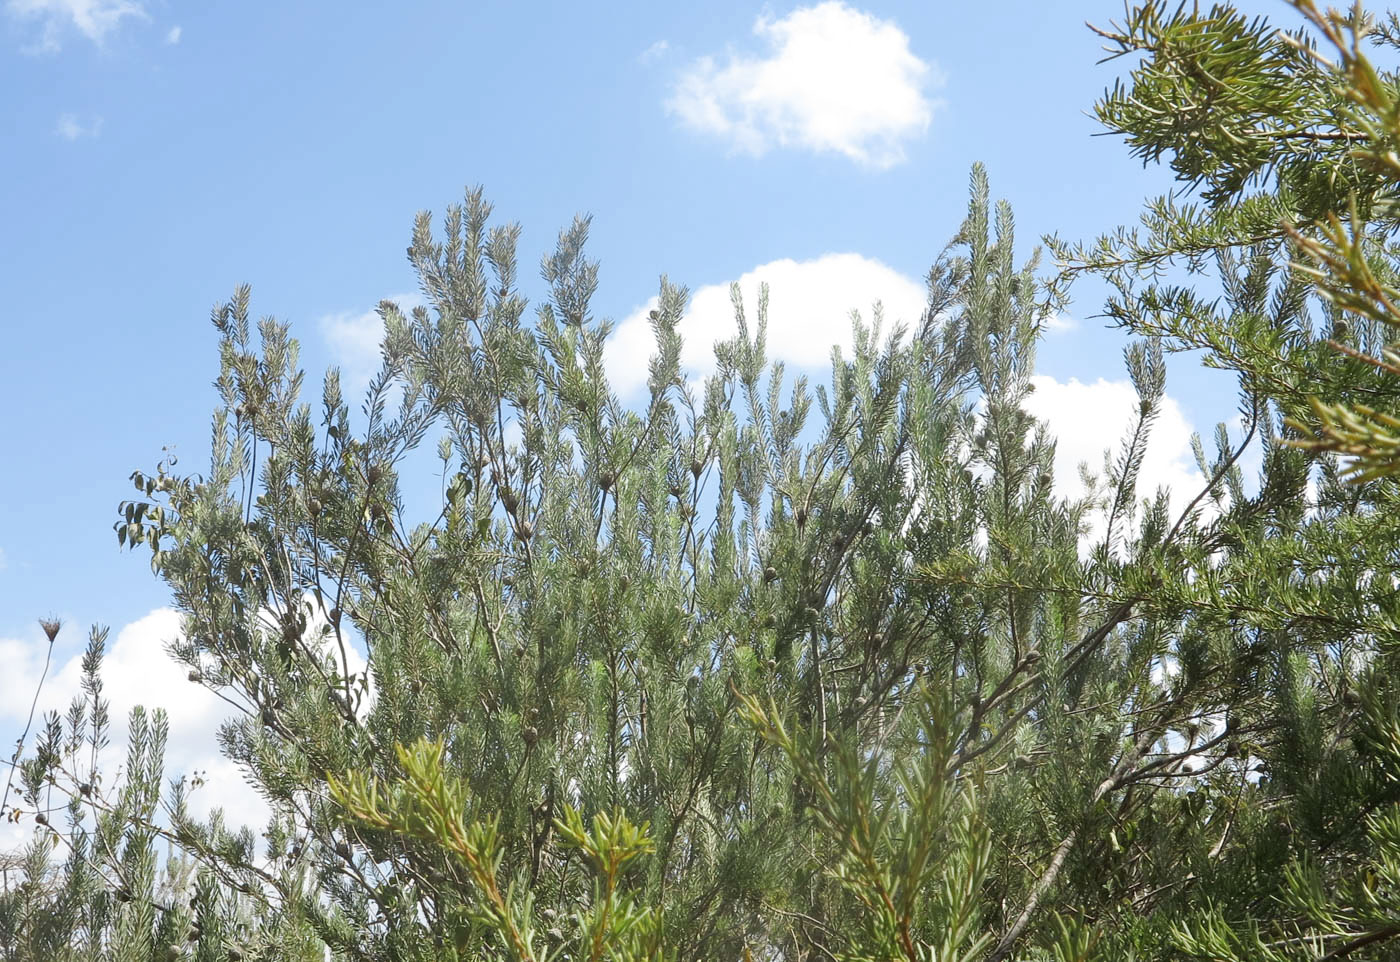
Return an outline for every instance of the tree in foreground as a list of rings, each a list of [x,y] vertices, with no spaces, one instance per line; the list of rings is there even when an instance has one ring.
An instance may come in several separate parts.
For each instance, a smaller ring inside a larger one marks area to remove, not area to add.
[[[333,373],[317,419],[296,401],[295,347],[283,325],[264,320],[255,338],[245,291],[215,314],[224,356],[212,471],[205,479],[137,478],[158,498],[135,511],[125,535],[150,544],[187,620],[181,655],[194,675],[244,707],[223,742],[273,802],[287,846],[265,878],[235,863],[227,871],[306,914],[332,949],[349,957],[544,956],[553,952],[683,957],[876,952],[934,942],[958,918],[953,951],[971,951],[982,940],[978,895],[991,860],[987,826],[972,807],[965,777],[1005,760],[1038,683],[1044,599],[917,572],[968,547],[990,523],[996,540],[1035,546],[1037,570],[1074,566],[1078,516],[1050,500],[1050,445],[1023,411],[1038,309],[1031,270],[1013,265],[1010,211],[993,208],[979,172],[964,236],[933,272],[929,312],[908,330],[872,317],[826,387],[789,383],[765,358],[766,303],[716,350],[720,372],[694,395],[677,367],[686,293],[663,281],[653,319],[657,341],[645,406],[629,411],[608,388],[602,360],[606,326],[588,313],[597,268],[583,254],[586,221],[574,224],[542,267],[552,296],[528,325],[516,283],[515,227],[493,227],[479,193],[448,213],[440,240],[421,217],[410,253],[430,305],[408,318],[386,303],[385,364],[365,406],[366,429],[355,437]],[[430,430],[441,431],[442,495],[424,521],[410,522],[399,478]],[[182,824],[197,851],[217,858],[217,842]],[[818,774],[835,765],[850,782],[835,793]],[[924,691],[960,686],[963,703]],[[846,852],[846,831],[865,833],[857,853]],[[1003,597],[1015,600],[1014,625],[1002,620]]]
[[[1400,80],[1371,59],[1390,57],[1400,43],[1400,20],[1353,8],[1341,12],[1294,0],[1303,27],[1286,34],[1225,4],[1202,10],[1150,2],[1130,8],[1122,24],[1103,32],[1111,56],[1143,55],[1131,78],[1099,102],[1099,116],[1149,162],[1165,158],[1198,199],[1164,198],[1148,206],[1140,231],[1124,230],[1083,246],[1055,245],[1071,273],[1098,272],[1117,288],[1106,313],[1130,332],[1155,338],[1169,350],[1199,351],[1207,364],[1239,373],[1244,410],[1266,413],[1277,439],[1265,449],[1267,486],[1270,462],[1296,465],[1282,475],[1302,481],[1284,526],[1270,520],[1272,547],[1260,553],[1256,575],[1231,589],[1254,597],[1241,625],[1274,649],[1272,675],[1286,686],[1258,747],[1259,778],[1241,787],[1257,815],[1226,821],[1213,877],[1201,878],[1196,913],[1182,916],[1170,929],[1170,951],[1185,957],[1218,959],[1396,958],[1400,924],[1397,694],[1395,419],[1400,392],[1394,353],[1396,248]],[[1257,594],[1271,571],[1281,591]]]
[[[736,293],[736,337],[715,347],[719,372],[695,392],[677,367],[686,292],[662,281],[646,404],[628,410],[609,389],[602,359],[607,327],[588,311],[598,269],[583,253],[587,222],[576,222],[541,268],[552,295],[528,324],[517,284],[516,227],[495,226],[479,193],[449,211],[440,237],[420,217],[410,254],[429,304],[408,316],[386,303],[384,368],[371,386],[357,435],[332,372],[317,416],[300,404],[296,349],[284,324],[251,321],[246,290],[215,312],[223,362],[209,475],[144,477],[120,536],[148,544],[187,621],[178,653],[195,677],[242,708],[222,738],[277,811],[274,847],[259,865],[186,820],[175,832],[228,878],[303,917],[335,952],[349,958],[585,957],[1086,957],[1095,941],[1119,950],[1156,944],[1246,823],[1252,848],[1224,861],[1240,875],[1288,858],[1250,770],[1277,745],[1280,713],[1308,715],[1309,664],[1352,629],[1343,607],[1289,647],[1257,622],[1293,590],[1279,562],[1298,531],[1331,524],[1302,516],[1305,454],[1275,450],[1258,497],[1246,497],[1237,460],[1266,417],[1201,461],[1204,487],[1175,512],[1166,492],[1138,492],[1137,475],[1166,384],[1162,352],[1149,341],[1126,352],[1138,398],[1131,430],[1084,500],[1055,496],[1052,440],[1026,411],[1038,325],[1048,309],[1032,265],[1015,265],[1010,208],[992,204],[979,169],[963,229],[929,275],[929,308],[913,327],[857,321],[850,358],[834,357],[830,383],[811,388],[765,359],[766,299],[750,320]],[[417,521],[401,486],[430,430],[440,432],[441,498]]]

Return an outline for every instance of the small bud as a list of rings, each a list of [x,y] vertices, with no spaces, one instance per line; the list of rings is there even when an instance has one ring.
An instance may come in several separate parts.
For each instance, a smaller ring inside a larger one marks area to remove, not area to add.
[[[799,507],[795,513],[795,519],[796,523],[799,528],[804,527],[807,519],[807,512],[805,508]]]
[[[91,797],[92,791],[92,784],[85,782],[79,786],[80,795],[81,794],[85,797]]]
[[[1041,656],[1037,649],[1031,649],[1025,653],[1023,660],[1026,665],[1030,666],[1035,664],[1040,660]]]
[[[341,610],[337,607],[332,607],[328,613],[328,618],[333,625],[338,626],[341,619]]]
[[[525,716],[527,721],[533,723],[538,720],[540,713],[538,707],[532,707],[527,710]]]
[[[777,666],[777,661],[773,658],[769,658],[766,663],[766,667],[771,671],[776,670]]]
[[[517,536],[522,541],[528,541],[533,535],[534,530],[531,522],[527,520],[521,520],[517,527]]]
[[[676,484],[672,484],[669,488],[669,492],[672,497],[678,499],[681,497],[681,490],[680,486]]]
[[[61,620],[57,618],[51,617],[45,619],[41,619],[39,623],[46,636],[51,644],[53,643],[62,626]]]
[[[532,726],[526,726],[522,731],[522,738],[527,746],[534,746],[538,740],[538,730]]]
[[[370,486],[376,485],[383,475],[383,468],[378,464],[373,464],[368,469],[366,475],[367,481]]]
[[[313,497],[308,500],[307,505],[310,516],[314,519],[318,518],[322,508],[321,502],[317,498]]]
[[[873,532],[873,525],[871,521],[867,520],[863,524],[861,530],[862,536],[870,536]]]
[[[193,670],[188,673],[187,677],[190,682],[198,684],[198,683],[202,683],[203,679],[202,673],[197,670]]]
[[[119,888],[116,893],[116,897],[118,901],[125,903],[132,901],[132,895],[126,888]]]
[[[507,513],[514,515],[518,507],[518,498],[507,488],[503,488],[501,492],[501,501]]]
[[[690,463],[690,469],[693,476],[698,479],[699,475],[702,473],[704,465],[700,460],[696,459]]]
[[[229,947],[227,951],[227,959],[231,962],[242,962],[243,956],[242,952],[235,947]]]
[[[1332,330],[1332,338],[1338,340],[1345,338],[1348,334],[1350,330],[1350,324],[1345,317],[1340,317],[1333,323]]]
[[[605,492],[609,490],[613,485],[615,481],[615,477],[611,471],[603,471],[600,475],[598,480],[599,486]]]
[[[777,618],[775,614],[769,613],[763,618],[763,627],[770,630],[777,627]]]
[[[763,577],[765,583],[771,583],[777,579],[778,575],[776,569],[772,566],[768,566],[764,568]]]
[[[49,824],[46,816],[43,812],[36,814],[35,820],[38,825],[42,826],[46,826]]]
[[[621,592],[626,592],[630,586],[631,581],[629,576],[623,573],[618,580],[618,587]]]

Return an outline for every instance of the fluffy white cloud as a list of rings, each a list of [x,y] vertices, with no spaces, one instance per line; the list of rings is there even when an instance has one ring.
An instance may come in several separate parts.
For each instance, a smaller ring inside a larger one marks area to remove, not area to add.
[[[70,142],[86,138],[96,138],[100,133],[102,125],[102,120],[99,116],[86,123],[82,122],[75,114],[67,113],[60,116],[55,127],[55,134],[61,138]]]
[[[261,828],[269,814],[266,804],[247,782],[240,770],[218,752],[217,730],[233,709],[204,687],[189,681],[186,670],[167,654],[166,644],[179,636],[179,615],[171,609],[157,609],[109,638],[102,669],[103,695],[109,700],[112,725],[109,746],[99,761],[110,782],[125,759],[129,713],[135,705],[165,709],[170,726],[165,760],[166,778],[198,774],[204,783],[190,795],[191,809],[202,815],[215,807],[223,807],[229,824]],[[0,639],[0,663],[7,667],[0,679],[0,727],[19,737],[43,669],[47,644],[41,639]],[[37,704],[36,730],[45,711],[64,712],[75,697],[81,697],[81,651],[63,664],[52,667]],[[0,851],[28,838],[33,822],[26,820],[18,825],[0,824]],[[65,636],[75,629],[71,626],[63,630]]]
[[[1046,424],[1057,439],[1055,462],[1056,490],[1063,497],[1079,497],[1085,494],[1077,466],[1085,462],[1092,471],[1101,475],[1105,449],[1117,456],[1123,440],[1138,410],[1138,397],[1129,380],[1098,380],[1086,384],[1072,378],[1065,384],[1045,375],[1032,378],[1035,388],[1025,407]],[[1159,415],[1154,422],[1139,477],[1138,492],[1141,497],[1151,497],[1160,486],[1170,489],[1173,509],[1182,510],[1204,484],[1191,451],[1193,428],[1176,401],[1168,395],[1162,399]]]
[[[800,368],[826,367],[834,344],[849,352],[852,331],[851,312],[859,309],[866,324],[871,322],[871,306],[878,301],[883,304],[886,334],[896,321],[911,327],[919,321],[926,303],[926,287],[876,260],[844,252],[805,261],[781,259],[757,267],[738,278],[751,331],[756,323],[758,288],[762,282],[770,287],[767,336],[768,357]],[[707,285],[693,292],[687,313],[678,326],[683,339],[682,372],[690,379],[700,378],[715,371],[713,344],[734,336],[737,330],[729,283]],[[613,388],[624,398],[645,385],[648,375],[647,362],[656,349],[648,313],[658,305],[654,297],[620,323],[609,340],[604,357]]]
[[[1054,335],[1070,333],[1078,329],[1079,323],[1077,319],[1069,315],[1057,312],[1046,316],[1042,321],[1042,330],[1047,334]]]
[[[73,28],[93,42],[99,44],[126,19],[147,19],[145,4],[136,0],[6,0],[5,9],[12,17],[27,21],[38,21],[41,25],[41,36],[34,48],[41,52],[53,52],[60,48],[63,35]]]
[[[765,56],[731,55],[723,66],[710,56],[699,59],[681,74],[666,107],[687,126],[727,140],[734,149],[758,155],[777,145],[838,153],[867,166],[884,169],[904,160],[906,141],[926,131],[938,104],[927,91],[944,83],[938,67],[912,54],[908,36],[895,24],[834,0],[813,6],[800,8],[780,19],[760,15],[752,31],[769,47]]]
[[[382,357],[381,347],[384,335],[384,326],[376,308],[361,312],[350,311],[326,315],[319,319],[318,327],[341,371],[342,389],[352,408],[380,368]],[[419,294],[397,294],[385,299],[395,302],[405,314],[424,302]]]
[[[182,35],[182,30],[181,26],[177,25],[170,28],[166,35],[166,40],[168,44],[174,45],[180,42]]]

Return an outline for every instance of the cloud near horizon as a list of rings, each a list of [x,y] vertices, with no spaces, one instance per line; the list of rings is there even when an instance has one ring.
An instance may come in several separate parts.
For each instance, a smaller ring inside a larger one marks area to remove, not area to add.
[[[110,785],[126,758],[130,711],[137,705],[166,711],[169,729],[165,760],[165,786],[170,778],[198,774],[204,783],[190,794],[190,809],[200,816],[222,806],[229,826],[247,825],[259,831],[267,820],[269,808],[236,765],[221,754],[216,734],[232,709],[204,686],[189,681],[186,670],[165,650],[168,643],[179,637],[180,617],[174,610],[160,607],[109,637],[102,666],[103,696],[110,702],[110,743],[98,761]],[[43,669],[46,642],[34,639],[0,639],[0,663],[8,668],[0,684],[0,723],[18,733],[23,726]],[[65,712],[75,697],[81,697],[82,644],[73,656],[52,669],[40,692],[34,723],[36,731],[46,711]],[[26,841],[34,822],[26,818],[17,824],[0,824],[0,852]],[[34,731],[26,751],[32,754]],[[71,625],[63,630],[65,635],[75,630]]]
[[[779,19],[761,14],[752,31],[768,48],[764,55],[730,54],[723,64],[708,56],[698,59],[682,72],[665,107],[688,128],[723,139],[734,151],[760,156],[775,147],[798,147],[821,153],[837,153],[871,169],[887,169],[905,160],[907,142],[925,133],[940,102],[930,97],[928,90],[943,86],[944,78],[937,66],[916,56],[910,49],[910,38],[894,23],[834,0],[801,8]]]

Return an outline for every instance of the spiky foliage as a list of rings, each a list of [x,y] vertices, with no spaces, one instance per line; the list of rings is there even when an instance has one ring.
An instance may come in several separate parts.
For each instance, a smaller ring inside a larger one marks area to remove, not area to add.
[[[1206,912],[1137,925],[1179,956],[1213,959],[1394,958],[1396,930],[1386,917],[1388,894],[1375,883],[1396,865],[1389,825],[1398,797],[1387,743],[1396,664],[1395,485],[1390,478],[1384,412],[1395,411],[1396,383],[1383,357],[1389,332],[1384,299],[1395,275],[1395,173],[1385,161],[1393,141],[1395,76],[1371,65],[1362,40],[1394,48],[1396,18],[1373,18],[1357,7],[1339,14],[1298,0],[1299,30],[1286,34],[1223,3],[1209,9],[1152,2],[1130,7],[1122,25],[1103,31],[1112,55],[1143,54],[1131,77],[1099,102],[1099,116],[1149,162],[1164,158],[1195,193],[1150,204],[1141,231],[1121,231],[1087,246],[1055,245],[1070,274],[1097,272],[1117,288],[1106,313],[1128,330],[1156,338],[1168,350],[1200,351],[1206,364],[1238,373],[1245,422],[1262,435],[1264,468],[1257,496],[1232,481],[1221,531],[1224,558],[1192,581],[1191,596],[1203,589],[1237,611],[1226,622],[1238,648],[1232,672],[1248,675],[1252,694],[1229,705],[1230,719],[1252,718],[1253,731],[1232,737],[1250,765],[1233,784],[1215,775],[1177,795],[1186,817],[1218,839],[1182,861],[1180,885]],[[1350,466],[1331,456],[1334,451],[1361,456]]]
[[[269,917],[207,865],[202,866],[180,850],[169,824],[188,819],[184,809],[189,783],[177,779],[162,800],[163,757],[168,728],[164,713],[135,709],[129,719],[125,761],[108,753],[109,717],[100,673],[107,632],[95,627],[82,661],[82,695],[64,715],[46,715],[31,756],[23,761],[15,804],[7,810],[7,821],[36,825],[30,844],[5,863],[0,898],[0,957],[10,962],[140,962],[191,959],[206,962],[259,958],[308,959],[284,948],[289,926]],[[278,938],[283,942],[274,953],[262,954]]]
[[[686,291],[661,281],[646,399],[630,409],[609,388],[602,356],[610,325],[589,312],[598,269],[583,253],[588,221],[575,222],[540,268],[550,295],[527,322],[515,255],[518,228],[494,225],[479,191],[449,210],[439,237],[421,215],[410,252],[428,304],[408,315],[384,303],[384,360],[355,433],[334,371],[326,377],[319,417],[297,400],[302,381],[288,327],[268,318],[253,328],[246,289],[214,313],[222,359],[211,471],[203,477],[136,476],[145,499],[125,505],[118,537],[148,546],[186,619],[182,656],[193,678],[240,707],[222,742],[274,805],[281,858],[303,872],[261,882],[343,958],[543,957],[554,952],[595,957],[974,958],[1046,953],[1065,960],[1153,943],[1217,868],[1235,824],[1279,818],[1251,805],[1249,769],[1271,752],[1284,756],[1275,717],[1314,711],[1299,689],[1306,659],[1330,655],[1371,595],[1312,589],[1281,548],[1301,526],[1305,454],[1271,449],[1260,494],[1246,497],[1239,462],[1246,444],[1272,432],[1263,408],[1251,407],[1242,438],[1221,431],[1215,457],[1200,452],[1203,489],[1177,501],[1139,487],[1139,474],[1166,386],[1157,342],[1132,345],[1125,360],[1138,396],[1131,428],[1084,500],[1056,497],[1052,439],[1025,409],[1048,292],[1013,257],[1014,221],[976,169],[967,221],[929,275],[929,306],[913,328],[856,320],[851,356],[834,355],[829,381],[812,388],[766,360],[766,294],[752,319],[735,291],[736,337],[716,345],[717,375],[696,387],[678,369]],[[440,493],[428,509],[405,493],[426,468],[415,452],[439,429]],[[200,856],[245,872],[244,863],[182,821],[177,828]],[[1234,296],[1253,306],[1260,285],[1243,282]],[[1342,538],[1336,518],[1309,531]]]

